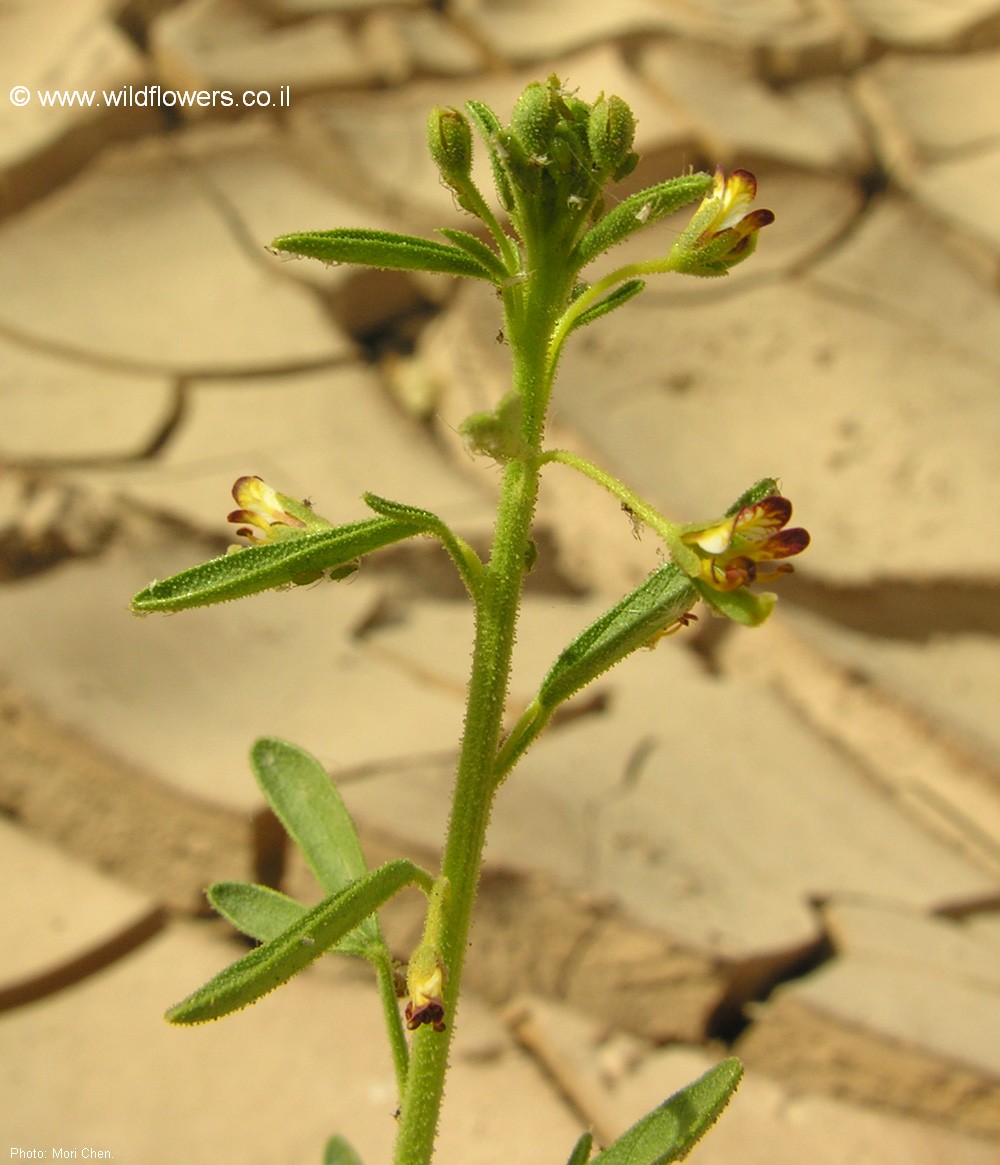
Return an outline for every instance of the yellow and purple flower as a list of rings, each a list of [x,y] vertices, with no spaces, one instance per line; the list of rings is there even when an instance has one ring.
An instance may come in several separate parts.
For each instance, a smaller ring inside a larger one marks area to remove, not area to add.
[[[312,530],[329,528],[332,524],[315,514],[307,502],[300,502],[275,490],[258,476],[242,476],[233,485],[232,495],[240,508],[230,513],[227,520],[239,526],[236,533],[256,544],[296,537]]]
[[[764,621],[773,609],[776,598],[773,594],[751,592],[750,584],[770,581],[791,572],[794,567],[787,560],[806,550],[811,538],[803,527],[787,528],[792,512],[791,502],[780,494],[773,479],[765,479],[736,503],[725,516],[707,525],[683,527],[679,532],[679,545],[675,553],[678,563],[691,578],[702,597],[714,610],[743,624],[754,626]]]
[[[444,991],[444,970],[439,962],[418,959],[415,963],[411,962],[408,984],[410,998],[405,1009],[405,1020],[408,1030],[414,1030],[423,1025],[431,1025],[436,1032],[445,1031],[443,995]]]
[[[758,501],[744,505],[737,512],[709,526],[685,530],[681,536],[683,542],[694,550],[700,561],[699,577],[715,590],[727,592],[757,581],[769,581],[793,570],[793,566],[785,560],[804,551],[810,542],[809,533],[803,528],[785,529],[793,511],[790,501],[777,493]]]
[[[740,169],[727,176],[720,166],[715,173],[713,187],[671,249],[669,257],[671,269],[679,272],[707,276],[727,275],[729,269],[748,258],[755,249],[759,231],[774,221],[774,213],[764,208],[749,210],[757,192],[756,177],[748,171]]]

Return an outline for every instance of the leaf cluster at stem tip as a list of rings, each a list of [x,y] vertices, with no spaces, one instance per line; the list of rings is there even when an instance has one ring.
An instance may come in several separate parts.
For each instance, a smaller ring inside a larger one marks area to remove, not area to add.
[[[623,306],[646,287],[646,277],[669,272],[720,277],[753,252],[759,231],[774,218],[769,210],[749,210],[757,181],[745,171],[683,174],[618,199],[610,189],[636,166],[634,113],[621,97],[602,94],[589,104],[553,77],[526,86],[506,126],[484,102],[468,101],[464,109],[440,108],[431,111],[427,135],[428,149],[458,207],[479,221],[476,231],[442,228],[443,241],[385,231],[346,228],[285,234],[272,241],[273,252],[386,269],[422,271],[488,281],[500,291],[505,313],[504,332],[515,352],[541,345],[547,350],[537,383],[525,376],[514,388],[525,397],[525,433],[530,439],[540,433],[555,371],[565,340],[572,332]],[[701,205],[665,252],[646,260],[626,263],[591,284],[581,274],[596,258],[698,199]],[[488,155],[495,192],[488,199],[473,177],[474,132]]]
[[[710,192],[714,179],[707,173],[691,173],[667,180],[623,198],[609,197],[609,188],[632,172],[639,158],[634,149],[636,121],[628,104],[618,96],[601,94],[593,103],[586,103],[554,77],[526,86],[506,126],[484,102],[468,101],[464,110],[438,107],[430,115],[426,142],[444,184],[451,190],[458,206],[479,221],[487,239],[474,232],[442,228],[443,242],[386,231],[346,228],[301,232],[279,236],[270,246],[275,252],[316,258],[328,263],[349,263],[387,269],[417,270],[488,280],[500,287],[541,265],[560,265],[571,289],[579,272],[606,251]],[[473,178],[474,130],[488,155],[495,189],[488,199]],[[684,262],[661,267],[704,274],[693,257],[698,239]]]

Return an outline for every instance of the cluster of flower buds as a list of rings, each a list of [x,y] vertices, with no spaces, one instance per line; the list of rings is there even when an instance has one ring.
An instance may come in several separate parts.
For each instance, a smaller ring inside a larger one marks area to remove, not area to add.
[[[604,215],[604,186],[627,176],[639,161],[633,146],[637,121],[627,103],[619,97],[602,95],[591,105],[566,90],[555,75],[546,82],[530,83],[516,103],[509,125],[504,127],[489,108],[473,101],[467,104],[468,115],[452,107],[433,111],[428,128],[429,149],[444,181],[463,208],[495,227],[495,221],[472,177],[473,153],[471,118],[485,140],[490,156],[498,197],[520,238],[530,245],[550,247],[552,255],[569,255],[590,227]],[[737,170],[727,177],[721,168],[716,171],[712,187],[666,257],[640,265],[645,272],[666,271],[707,276],[723,275],[753,252],[759,230],[774,220],[771,210],[749,208],[756,194],[756,178],[746,170]],[[693,175],[651,188],[626,200],[637,205],[631,230],[651,223],[677,205],[683,205],[690,184],[709,183],[708,175]],[[601,245],[619,242],[625,232],[618,223]]]
[[[638,155],[634,152],[635,118],[626,102],[617,96],[600,97],[591,105],[565,90],[555,75],[545,82],[530,83],[517,101],[508,127],[503,126],[489,108],[473,101],[466,107],[488,145],[498,197],[522,239],[548,240],[555,252],[557,245],[564,253],[603,209],[602,191],[607,182],[623,179],[637,165]],[[452,189],[460,206],[483,218],[486,204],[472,179],[472,136],[469,118],[456,108],[436,109],[429,120],[428,146],[444,182]]]

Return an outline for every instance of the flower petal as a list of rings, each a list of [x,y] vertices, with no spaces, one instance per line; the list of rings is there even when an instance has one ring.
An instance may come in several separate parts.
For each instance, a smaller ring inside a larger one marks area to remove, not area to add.
[[[287,500],[259,477],[247,475],[236,480],[231,493],[241,508],[230,513],[227,520],[232,523],[247,523],[264,533],[262,539],[245,525],[238,529],[237,534],[261,542],[289,536],[289,532],[307,529],[307,523],[288,510]]]
[[[810,542],[810,534],[803,528],[794,528],[781,531],[769,538],[762,544],[754,549],[754,557],[758,561],[789,558],[802,552],[807,548]]]
[[[737,538],[759,543],[769,538],[786,525],[791,516],[792,506],[789,500],[780,495],[775,494],[742,508],[736,515],[734,525]]]
[[[682,540],[690,545],[694,545],[709,554],[716,555],[723,553],[731,544],[738,517],[738,515],[706,527],[687,532],[682,535]]]
[[[720,211],[711,228],[711,233],[716,234],[736,226],[742,219],[746,210],[752,202],[757,193],[757,181],[753,174],[745,170],[736,170],[727,179],[722,168],[718,167],[715,174],[713,197],[721,199]]]

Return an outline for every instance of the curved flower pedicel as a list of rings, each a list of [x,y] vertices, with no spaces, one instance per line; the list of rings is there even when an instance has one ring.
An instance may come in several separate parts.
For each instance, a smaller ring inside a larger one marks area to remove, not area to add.
[[[755,625],[763,621],[773,608],[775,596],[767,593],[753,593],[746,589],[752,583],[772,580],[794,569],[786,560],[804,551],[811,540],[805,528],[786,528],[792,513],[792,502],[775,491],[761,498],[736,505],[732,512],[710,525],[684,528],[680,536],[682,542],[697,558],[697,572],[689,572],[704,600],[721,613],[740,622]]]
[[[759,230],[775,221],[773,212],[767,209],[749,210],[757,192],[756,176],[740,168],[727,177],[720,166],[715,172],[713,187],[671,249],[668,259],[670,269],[678,272],[706,276],[726,275],[730,268],[742,262],[752,254],[756,246]]]

